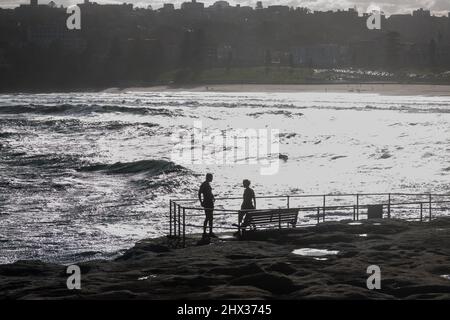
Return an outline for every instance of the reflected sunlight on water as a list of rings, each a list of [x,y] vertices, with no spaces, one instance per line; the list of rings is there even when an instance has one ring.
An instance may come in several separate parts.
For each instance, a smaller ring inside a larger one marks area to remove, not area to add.
[[[168,230],[168,203],[170,198],[196,198],[197,189],[207,171],[214,173],[213,190],[217,196],[241,196],[243,178],[250,179],[257,195],[277,194],[383,192],[450,192],[448,183],[450,148],[450,97],[392,96],[350,93],[299,93],[126,92],[122,93],[69,93],[0,95],[0,264],[22,259],[39,259],[66,262],[113,256],[119,251],[130,247],[139,239],[164,235]],[[272,128],[280,130],[280,153],[286,156],[276,175],[262,176],[258,165],[226,164],[185,164],[171,162],[172,143],[171,136],[176,130],[192,128],[194,121],[201,121],[205,130],[219,129]],[[258,201],[259,208],[286,205],[275,200]],[[217,207],[240,208],[240,201],[216,203]],[[315,217],[303,216],[302,223],[315,222]],[[292,198],[291,206],[309,204]],[[222,225],[236,222],[223,219]]]

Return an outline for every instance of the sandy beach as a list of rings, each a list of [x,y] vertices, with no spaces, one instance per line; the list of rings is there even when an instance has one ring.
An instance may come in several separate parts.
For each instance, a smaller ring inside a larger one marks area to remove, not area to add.
[[[13,264],[0,266],[0,298],[17,299],[250,299],[450,299],[450,219],[439,219],[428,223],[384,220],[329,222],[310,228],[293,229],[282,232],[277,231],[259,232],[249,235],[242,242],[224,235],[207,245],[199,245],[196,238],[189,238],[187,248],[176,248],[173,239],[163,238],[142,240],[115,261],[93,261],[79,264],[81,271],[81,290],[68,290],[66,286],[67,275],[65,266],[32,261],[20,261]],[[368,290],[366,283],[368,277],[367,270],[368,265],[378,265],[381,270],[381,290]],[[297,255],[292,251],[304,248],[336,251],[323,256]]]
[[[285,84],[280,85],[274,84],[229,84],[181,86],[180,87],[170,86],[136,87],[125,88],[121,89],[117,88],[111,88],[102,92],[120,92],[125,91],[148,92],[170,91],[213,92],[338,92],[371,93],[389,95],[403,95],[407,96],[411,95],[436,96],[450,96],[450,85],[418,84],[381,84],[377,83],[371,84],[304,84],[300,85],[294,84],[293,85]]]

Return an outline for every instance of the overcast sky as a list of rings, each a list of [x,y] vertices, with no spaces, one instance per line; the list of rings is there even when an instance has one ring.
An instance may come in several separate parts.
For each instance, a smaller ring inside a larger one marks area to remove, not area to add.
[[[356,6],[360,12],[365,11],[369,5],[378,5],[382,10],[388,14],[399,13],[409,13],[413,10],[421,7],[431,9],[435,14],[446,15],[450,10],[450,0],[382,0],[378,1],[368,0],[265,0],[262,5],[266,6],[272,4],[279,4],[297,7],[298,6],[307,7],[313,10],[347,9]],[[174,3],[177,8],[184,0],[94,0],[98,3],[121,3],[125,2],[134,4],[141,7],[146,7],[150,4],[154,9],[161,7],[163,3]],[[29,0],[0,0],[0,6],[5,7],[14,7],[24,3],[29,3]],[[237,4],[255,6],[256,0],[228,0],[232,5]],[[59,5],[63,4],[65,6],[83,2],[83,0],[53,0]],[[206,5],[212,4],[216,0],[196,0],[202,2]],[[42,4],[47,4],[51,0],[37,0]]]

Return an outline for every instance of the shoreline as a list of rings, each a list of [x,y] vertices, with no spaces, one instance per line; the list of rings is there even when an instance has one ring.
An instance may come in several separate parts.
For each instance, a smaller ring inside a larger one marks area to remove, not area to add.
[[[406,84],[389,82],[385,83],[376,82],[372,83],[368,82],[354,83],[331,83],[289,84],[254,84],[250,83],[238,84],[203,84],[181,85],[177,86],[173,85],[161,85],[133,86],[101,88],[96,87],[49,90],[33,89],[15,90],[0,92],[0,95],[60,93],[114,93],[137,92],[141,93],[150,92],[206,92],[229,93],[261,92],[274,93],[278,92],[295,93],[310,93],[314,92],[319,93],[356,93],[411,96],[450,96],[450,84],[414,83],[410,83]]]
[[[192,92],[216,92],[220,93],[245,92],[266,92],[270,93],[277,92],[296,93],[294,92],[305,93],[317,92],[320,93],[367,93],[388,95],[421,96],[450,96],[450,85],[430,84],[405,84],[383,83],[334,84],[328,84],[223,84],[183,86],[178,87],[168,86],[132,87],[122,89],[116,88],[105,89],[101,92],[119,93],[128,91],[135,92],[179,92],[183,91]]]
[[[305,299],[450,299],[450,218],[441,218],[428,222],[413,222],[391,219],[327,222],[308,228],[262,231],[250,233],[241,241],[222,234],[207,245],[199,243],[198,238],[188,237],[187,248],[175,248],[175,240],[165,237],[142,240],[115,260],[100,260],[77,263],[81,270],[81,290],[68,290],[66,286],[67,275],[65,266],[37,261],[20,261],[7,265],[0,265],[0,299],[148,299],[152,300],[171,299],[286,299],[290,300]],[[381,290],[371,290],[367,289],[367,268],[371,265],[378,265],[381,270]],[[294,254],[295,250],[304,248],[330,250],[326,255]]]

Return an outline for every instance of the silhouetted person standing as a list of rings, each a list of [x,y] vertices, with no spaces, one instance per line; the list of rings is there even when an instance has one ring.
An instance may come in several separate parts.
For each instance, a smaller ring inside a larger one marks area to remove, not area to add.
[[[256,209],[256,199],[254,191],[250,186],[251,182],[247,179],[243,179],[243,187],[245,188],[243,196],[243,201],[241,206],[241,210],[245,210],[239,213],[239,223],[241,222],[243,217],[245,216],[248,211],[248,210],[252,210]],[[244,226],[246,223],[244,219],[244,221]]]
[[[206,179],[201,185],[198,192],[198,196],[202,207],[205,208],[205,218],[203,231],[203,235],[205,238],[206,234],[207,225],[209,224],[209,237],[215,237],[213,231],[213,212],[215,199],[212,190],[210,183],[213,179],[213,175],[210,173],[206,174]],[[201,198],[203,194],[203,199]]]
[[[243,196],[243,202],[241,206],[241,209],[255,209],[256,207],[256,200],[254,191],[250,186],[251,182],[247,179],[243,179],[243,187],[245,188]]]

